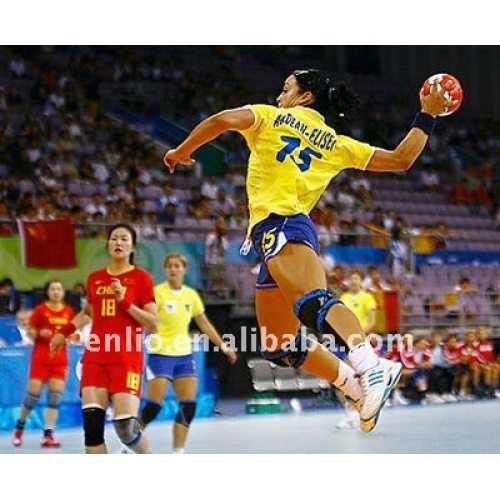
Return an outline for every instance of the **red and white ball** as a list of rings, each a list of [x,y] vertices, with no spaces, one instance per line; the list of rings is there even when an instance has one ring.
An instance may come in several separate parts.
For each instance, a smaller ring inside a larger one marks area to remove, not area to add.
[[[463,100],[463,89],[458,79],[451,75],[444,73],[439,73],[427,78],[422,87],[424,95],[429,95],[431,87],[434,83],[438,83],[438,90],[445,89],[445,98],[456,102],[450,106],[441,114],[438,116],[446,116],[451,114],[458,110]]]

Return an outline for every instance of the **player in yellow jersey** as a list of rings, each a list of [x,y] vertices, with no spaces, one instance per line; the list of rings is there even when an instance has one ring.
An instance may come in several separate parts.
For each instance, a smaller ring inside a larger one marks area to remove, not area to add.
[[[203,145],[227,131],[236,131],[243,135],[250,150],[250,156],[246,184],[250,211],[249,238],[263,262],[256,286],[256,313],[261,332],[263,355],[277,364],[291,365],[330,381],[359,405],[362,431],[369,432],[375,427],[381,409],[400,376],[400,364],[381,365],[371,346],[365,340],[365,334],[355,315],[327,290],[325,274],[318,257],[318,244],[316,230],[309,217],[310,212],[333,177],[346,168],[383,172],[408,170],[422,152],[440,114],[451,104],[435,84],[428,96],[420,95],[421,111],[416,116],[409,132],[394,150],[379,149],[336,133],[324,120],[333,111],[338,116],[344,111],[341,106],[350,95],[344,87],[342,92],[317,70],[297,70],[285,80],[282,92],[277,98],[277,106],[253,105],[223,111],[202,121],[177,148],[165,152],[164,163],[172,173],[178,163],[193,165],[192,154]],[[351,368],[313,340],[297,334],[300,322],[314,330],[335,335],[337,343],[346,347]]]
[[[179,402],[179,409],[173,425],[173,451],[181,454],[184,450],[190,424],[194,417],[196,408],[197,376],[189,328],[192,318],[198,327],[227,357],[232,364],[237,361],[236,353],[224,343],[219,334],[205,314],[203,301],[194,289],[183,284],[187,268],[186,258],[182,254],[172,253],[165,256],[164,265],[167,277],[167,281],[158,285],[154,288],[159,318],[156,335],[150,340],[147,371],[154,377],[147,382],[146,400],[139,417],[140,426],[144,427],[158,416],[170,381],[173,385],[173,389]]]

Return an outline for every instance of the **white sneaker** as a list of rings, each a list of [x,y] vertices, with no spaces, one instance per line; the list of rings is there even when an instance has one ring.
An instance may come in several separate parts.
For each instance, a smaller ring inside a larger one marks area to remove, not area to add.
[[[403,396],[399,390],[395,390],[392,396],[392,403],[396,406],[405,406],[409,404],[409,401]],[[390,402],[388,400],[388,402],[386,404]]]
[[[460,401],[471,401],[477,399],[473,395],[462,392],[458,395],[459,402]]]
[[[347,404],[346,403],[345,414],[343,417],[336,425],[336,429],[354,429],[359,428],[360,424],[360,418],[358,412],[353,405]]]
[[[379,363],[373,368],[362,374],[360,378],[364,393],[360,414],[360,427],[362,431],[367,433],[372,431],[377,423],[379,416],[381,410],[395,386],[399,381],[403,367],[401,363],[390,362],[386,359],[384,363]]]
[[[444,399],[438,395],[436,394],[427,394],[425,398],[425,400],[426,400],[432,404],[441,404],[445,403]]]
[[[446,394],[446,393],[441,395],[442,400],[446,403],[455,403],[459,401],[457,397],[450,393]]]

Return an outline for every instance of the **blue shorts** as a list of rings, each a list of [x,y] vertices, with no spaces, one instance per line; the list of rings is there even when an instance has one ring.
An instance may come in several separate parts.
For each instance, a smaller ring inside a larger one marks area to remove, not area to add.
[[[147,378],[166,378],[172,381],[178,378],[187,377],[196,377],[196,366],[195,359],[193,354],[178,356],[174,356],[155,354],[148,354],[146,373]]]
[[[281,216],[272,214],[266,219],[257,224],[253,229],[252,234],[252,243],[261,260],[260,270],[256,284],[256,288],[276,288],[277,284],[271,276],[268,270],[266,262],[270,258],[278,254],[288,242],[294,241],[303,243],[311,247],[319,256],[319,244],[316,229],[310,218],[304,214],[299,214],[291,216]]]

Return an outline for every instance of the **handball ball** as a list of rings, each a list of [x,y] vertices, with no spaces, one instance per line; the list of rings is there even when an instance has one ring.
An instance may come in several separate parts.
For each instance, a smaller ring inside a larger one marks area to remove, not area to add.
[[[423,87],[424,95],[429,95],[431,86],[432,84],[437,83],[440,91],[442,87],[446,90],[445,95],[446,98],[456,102],[447,108],[446,111],[438,116],[446,116],[455,112],[461,105],[463,98],[463,91],[460,82],[452,75],[443,73],[439,74],[436,74],[430,77],[424,82]]]

